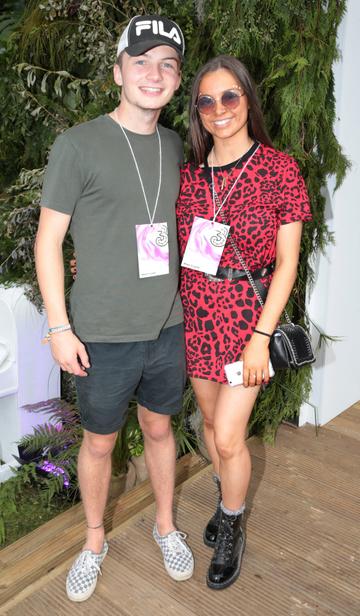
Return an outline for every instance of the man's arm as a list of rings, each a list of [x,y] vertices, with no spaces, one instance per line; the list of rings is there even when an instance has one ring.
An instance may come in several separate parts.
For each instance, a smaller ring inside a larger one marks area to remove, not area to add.
[[[41,211],[39,225],[35,245],[35,256],[37,275],[48,318],[49,328],[67,324],[69,320],[66,310],[64,288],[64,271],[62,249],[63,241],[70,222],[70,215],[65,214],[43,207]],[[84,346],[78,338],[70,331],[55,333],[50,336],[51,349],[54,358],[63,370],[79,376],[88,376],[84,369],[90,366],[87,354]]]

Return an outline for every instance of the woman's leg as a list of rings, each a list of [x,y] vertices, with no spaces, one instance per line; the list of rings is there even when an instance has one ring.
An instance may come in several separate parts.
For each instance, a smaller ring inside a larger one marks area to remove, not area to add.
[[[220,508],[221,512],[214,554],[207,575],[207,585],[213,589],[223,589],[231,585],[239,576],[245,545],[245,534],[243,522],[243,516],[246,495],[250,479],[251,469],[251,462],[249,452],[245,442],[248,420],[259,390],[259,386],[250,388],[239,387],[233,388],[227,385],[221,385],[217,400],[214,421],[214,441],[220,461],[219,465],[222,490],[222,502]]]
[[[204,529],[203,538],[205,545],[214,548],[216,543],[219,527],[221,515],[221,510],[220,506],[221,500],[221,488],[219,474],[219,458],[214,441],[214,418],[218,394],[220,390],[220,384],[208,380],[193,378],[191,382],[203,417],[204,437],[207,449],[213,464],[214,478],[217,488],[217,501],[214,513],[207,523]]]
[[[217,400],[221,385],[215,382],[198,378],[191,378],[190,380],[200,409],[203,417],[204,437],[206,446],[213,465],[214,473],[219,476],[219,458],[214,439],[214,419]]]
[[[259,391],[259,386],[245,388],[241,386],[235,387],[221,384],[217,399],[214,420],[214,442],[219,460],[219,472],[221,480],[223,504],[226,509],[236,511],[240,509],[244,503],[251,475],[251,464],[250,455],[246,443],[247,427],[248,421]]]

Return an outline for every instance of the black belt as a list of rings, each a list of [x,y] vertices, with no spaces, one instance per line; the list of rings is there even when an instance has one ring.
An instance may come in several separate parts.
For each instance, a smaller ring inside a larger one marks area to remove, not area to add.
[[[217,271],[216,275],[205,274],[208,279],[214,281],[228,279],[228,280],[239,279],[248,279],[246,272],[243,270],[234,269],[230,267],[219,267]],[[274,271],[275,267],[275,261],[268,265],[250,272],[254,280],[259,279],[265,277],[269,275]]]

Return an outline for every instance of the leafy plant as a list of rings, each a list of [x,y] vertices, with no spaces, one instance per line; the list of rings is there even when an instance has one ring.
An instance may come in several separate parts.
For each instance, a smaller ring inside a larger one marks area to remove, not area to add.
[[[197,438],[192,427],[190,419],[196,408],[196,403],[193,391],[189,382],[184,391],[182,411],[172,417],[172,424],[179,457],[189,452],[194,454],[197,447]]]
[[[17,26],[23,14],[25,6],[25,0],[3,0],[2,8],[1,6],[0,11],[0,51],[2,46]]]
[[[130,405],[128,417],[125,425],[122,431],[121,437],[125,447],[129,453],[129,457],[133,456],[137,457],[142,455],[144,451],[144,444],[142,432],[137,419],[137,410],[136,405],[133,401]]]
[[[14,477],[9,479],[5,482],[0,484],[0,545],[6,540],[6,529],[5,522],[6,518],[17,512],[16,501],[24,486],[29,485],[36,476],[35,464],[28,464],[30,465],[25,465],[19,469]]]
[[[67,492],[59,492],[58,481],[55,477],[42,477],[38,474],[35,463],[31,463],[14,470],[15,475],[0,485],[0,545],[12,542],[72,505],[75,497]]]
[[[63,490],[65,475],[68,481],[69,493],[73,493],[75,497],[78,496],[77,463],[78,454],[82,439],[82,431],[78,409],[67,402],[58,398],[48,400],[25,406],[29,412],[40,412],[49,415],[49,421],[35,427],[33,433],[25,436],[19,441],[19,446],[26,454],[34,454],[40,452],[40,458],[50,461],[53,465],[66,470],[66,475],[60,473],[51,477],[51,481],[46,481],[46,491],[49,502],[53,495]]]

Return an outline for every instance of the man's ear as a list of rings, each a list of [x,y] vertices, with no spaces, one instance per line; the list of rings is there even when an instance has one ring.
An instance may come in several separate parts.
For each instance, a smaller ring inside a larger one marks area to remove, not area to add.
[[[180,69],[178,77],[178,83],[176,89],[175,87],[175,92],[179,89],[181,84],[182,78],[182,73]]]
[[[116,85],[121,86],[123,85],[122,75],[120,66],[116,63],[113,68],[113,71],[114,81]]]

